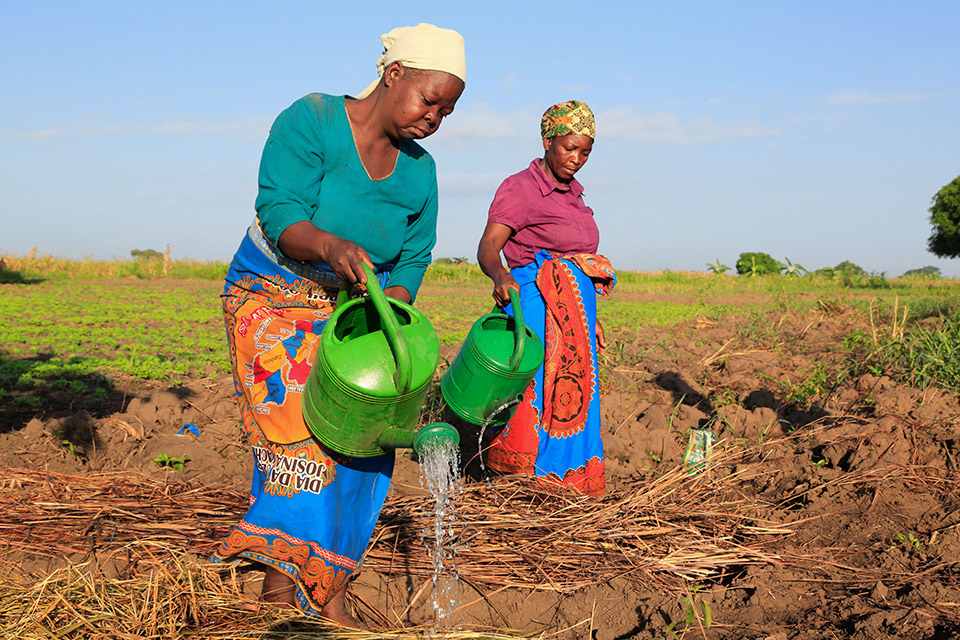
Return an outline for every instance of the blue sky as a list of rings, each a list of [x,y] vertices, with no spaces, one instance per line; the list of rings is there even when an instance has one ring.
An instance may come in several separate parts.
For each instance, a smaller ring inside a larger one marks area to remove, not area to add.
[[[549,104],[576,97],[590,104],[597,116],[598,136],[591,160],[578,175],[601,229],[601,251],[623,270],[702,270],[717,259],[732,266],[742,251],[762,251],[813,269],[851,260],[869,271],[895,276],[908,269],[935,264],[945,275],[960,276],[960,260],[940,260],[926,252],[930,198],[960,173],[960,2],[528,2],[439,3],[223,2],[51,2],[40,0],[7,5],[0,30],[0,254],[38,252],[66,257],[124,258],[133,249],[172,247],[173,256],[227,261],[252,217],[259,155],[273,118],[294,100],[313,91],[356,94],[374,78],[381,32],[425,21],[460,31],[467,41],[468,88],[440,132],[423,142],[438,162],[440,201],[437,256],[474,258],[490,201],[501,179],[522,169],[539,153],[538,117]]]

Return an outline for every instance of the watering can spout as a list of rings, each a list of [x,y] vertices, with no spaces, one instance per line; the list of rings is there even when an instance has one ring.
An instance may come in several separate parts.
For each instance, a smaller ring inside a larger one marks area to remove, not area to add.
[[[445,423],[439,422],[426,425],[415,431],[414,430],[392,427],[384,430],[377,441],[377,445],[383,449],[412,448],[419,454],[423,453],[424,447],[435,446],[440,443],[449,443],[454,446],[459,445],[459,434],[455,428]]]
[[[458,431],[448,423],[438,422],[423,426],[416,433],[413,445],[414,451],[419,455],[423,455],[426,449],[432,448],[440,448],[441,445],[453,447],[459,446],[460,440]]]

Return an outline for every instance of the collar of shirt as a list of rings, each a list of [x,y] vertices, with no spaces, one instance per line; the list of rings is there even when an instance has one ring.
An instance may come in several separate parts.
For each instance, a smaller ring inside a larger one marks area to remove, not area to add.
[[[567,185],[558,184],[547,176],[540,165],[540,158],[532,160],[529,169],[535,178],[543,197],[547,196],[554,190],[562,192],[570,191],[574,197],[579,197],[584,191],[583,187],[575,178]]]

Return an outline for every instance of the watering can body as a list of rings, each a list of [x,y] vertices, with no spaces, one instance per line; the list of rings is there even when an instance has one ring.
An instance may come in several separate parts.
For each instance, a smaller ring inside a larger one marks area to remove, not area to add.
[[[511,418],[529,383],[544,360],[544,347],[539,337],[523,323],[519,297],[514,289],[510,293],[514,316],[510,316],[498,309],[478,319],[473,325],[455,359],[441,380],[441,393],[448,407],[460,418],[474,425],[502,426]]]
[[[340,302],[321,333],[317,355],[305,386],[303,396],[303,415],[308,428],[319,441],[336,452],[356,457],[370,457],[385,454],[390,447],[411,446],[423,401],[439,360],[439,345],[435,331],[425,316],[410,305],[384,295],[372,271],[367,272],[368,297]]]

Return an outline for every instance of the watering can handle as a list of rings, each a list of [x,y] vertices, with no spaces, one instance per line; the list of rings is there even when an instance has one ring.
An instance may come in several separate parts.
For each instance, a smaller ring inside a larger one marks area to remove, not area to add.
[[[412,362],[407,342],[394,312],[373,271],[365,263],[363,267],[367,276],[366,287],[372,302],[380,317],[382,330],[393,353],[397,367],[394,379],[397,388],[400,393],[407,393],[410,387],[412,374]],[[348,298],[352,285],[344,281],[337,299],[338,306]]]
[[[345,303],[349,301],[352,292],[353,286],[352,284],[344,280],[341,283],[340,289],[337,296],[336,303],[336,307],[339,307]]]
[[[509,289],[509,295],[514,316],[514,335],[515,339],[514,352],[509,362],[509,367],[512,372],[517,370],[523,357],[526,337],[526,326],[523,321],[519,292],[515,289]]]

